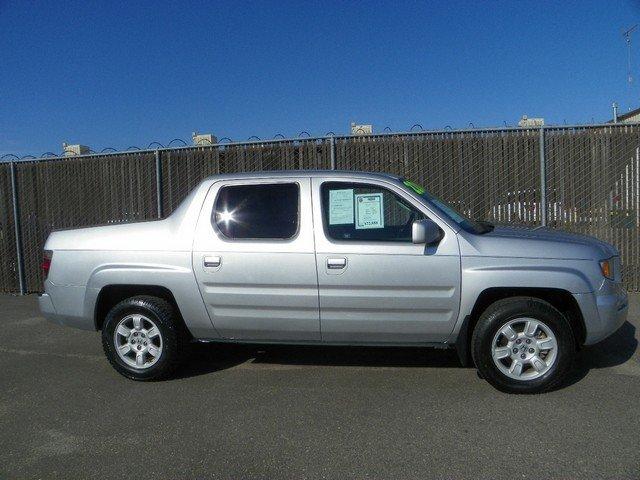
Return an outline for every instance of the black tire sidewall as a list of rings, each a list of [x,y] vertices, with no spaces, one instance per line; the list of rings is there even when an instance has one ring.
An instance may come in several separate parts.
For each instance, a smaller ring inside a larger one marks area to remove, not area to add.
[[[110,363],[118,372],[128,378],[136,380],[153,380],[163,378],[172,371],[178,354],[178,342],[177,333],[172,321],[170,311],[167,311],[166,302],[160,302],[141,297],[135,297],[119,303],[108,313],[103,326],[102,335],[103,348]],[[159,359],[155,364],[145,369],[136,369],[126,364],[116,352],[114,342],[115,330],[119,322],[125,317],[133,314],[141,314],[153,320],[160,332],[162,339],[162,351]]]
[[[512,393],[540,393],[552,389],[560,384],[570,370],[575,352],[575,342],[571,327],[564,316],[556,309],[548,303],[535,299],[518,298],[511,300],[500,301],[490,306],[480,318],[473,333],[472,346],[472,355],[476,366],[485,379],[501,391]],[[492,355],[492,344],[494,336],[503,325],[511,320],[524,317],[532,318],[541,321],[550,328],[556,338],[558,351],[554,364],[545,374],[538,378],[532,380],[520,381],[508,377],[501,372],[495,364]]]

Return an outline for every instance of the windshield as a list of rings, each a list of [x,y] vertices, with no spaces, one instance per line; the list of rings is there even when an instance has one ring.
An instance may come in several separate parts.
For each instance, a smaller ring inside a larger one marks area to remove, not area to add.
[[[437,197],[427,192],[425,188],[409,180],[403,179],[403,184],[408,187],[417,194],[426,200],[430,205],[436,209],[443,215],[455,222],[460,228],[468,232],[476,234],[483,234],[492,231],[494,226],[488,222],[472,220],[459,212],[449,205]]]

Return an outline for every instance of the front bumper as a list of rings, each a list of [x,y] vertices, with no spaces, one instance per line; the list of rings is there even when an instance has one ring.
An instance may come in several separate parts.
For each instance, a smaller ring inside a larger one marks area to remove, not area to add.
[[[575,294],[574,297],[581,309],[585,323],[586,333],[585,345],[591,345],[600,342],[620,328],[627,318],[628,312],[628,301],[627,294],[619,284],[605,293]]]

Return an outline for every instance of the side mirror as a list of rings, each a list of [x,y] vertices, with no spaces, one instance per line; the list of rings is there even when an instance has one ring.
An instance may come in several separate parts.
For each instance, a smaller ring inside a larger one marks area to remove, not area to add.
[[[415,244],[426,244],[428,245],[436,243],[440,241],[442,234],[440,229],[435,222],[429,219],[422,219],[424,220],[415,221],[412,225],[412,242]]]

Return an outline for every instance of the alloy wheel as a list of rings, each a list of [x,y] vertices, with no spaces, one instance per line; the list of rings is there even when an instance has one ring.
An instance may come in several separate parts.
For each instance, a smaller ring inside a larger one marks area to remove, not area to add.
[[[495,335],[492,342],[492,357],[495,364],[502,373],[508,377],[516,380],[529,381],[540,377],[549,371],[555,362],[558,354],[558,346],[556,337],[550,327],[539,320],[531,318],[516,318],[504,324]]]
[[[162,353],[163,346],[161,333],[156,324],[149,318],[140,314],[132,314],[124,317],[116,326],[114,337],[114,345],[117,353],[121,360],[131,367],[137,369],[145,369],[150,367],[158,361]]]

